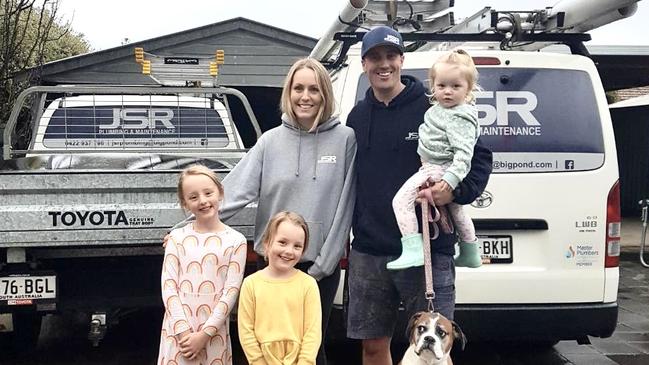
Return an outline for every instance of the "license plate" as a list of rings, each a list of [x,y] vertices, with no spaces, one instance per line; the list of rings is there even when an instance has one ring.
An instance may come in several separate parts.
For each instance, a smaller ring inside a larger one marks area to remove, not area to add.
[[[34,276],[27,274],[14,274],[0,277],[0,301],[5,301],[7,305],[30,305],[35,303],[36,301],[56,299],[56,275],[44,275]]]
[[[480,247],[482,260],[483,264],[513,263],[512,236],[493,236],[478,236],[478,243]]]

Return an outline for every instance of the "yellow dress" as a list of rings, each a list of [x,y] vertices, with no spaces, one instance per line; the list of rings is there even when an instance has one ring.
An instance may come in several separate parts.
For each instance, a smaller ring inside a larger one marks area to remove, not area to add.
[[[242,286],[238,310],[238,330],[240,342],[250,364],[285,365],[301,365],[314,364],[321,341],[321,307],[318,287],[315,279],[298,270],[288,279],[271,279],[262,272],[256,272],[245,279]]]
[[[232,364],[232,354],[228,321],[229,314],[236,303],[244,273],[246,254],[246,239],[242,234],[228,227],[223,231],[215,233],[198,233],[193,230],[193,223],[170,232],[171,238],[166,246],[161,279],[163,300],[165,308],[165,313],[162,326],[158,361],[158,365],[172,365],[193,364],[210,365],[214,364],[225,365]],[[181,355],[175,335],[190,329],[193,333],[209,327],[210,333],[216,333],[207,344],[206,350],[195,359],[190,361]]]

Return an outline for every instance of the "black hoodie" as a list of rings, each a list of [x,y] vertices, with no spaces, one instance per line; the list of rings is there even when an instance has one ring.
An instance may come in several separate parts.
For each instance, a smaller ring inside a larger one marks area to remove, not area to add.
[[[354,238],[352,245],[353,249],[376,256],[401,255],[401,235],[393,212],[392,200],[397,191],[408,178],[418,170],[421,165],[420,158],[417,153],[418,137],[418,127],[423,121],[424,114],[430,106],[427,91],[420,81],[410,75],[402,75],[401,80],[406,88],[387,105],[376,99],[371,88],[367,90],[365,97],[351,111],[347,119],[347,125],[355,131],[358,149],[356,159],[357,185],[357,195],[352,226]],[[492,166],[492,154],[478,139],[471,164],[471,170],[454,192],[455,202],[467,205],[481,194],[487,183]],[[433,252],[454,255],[455,236],[440,233],[440,237],[432,245]]]

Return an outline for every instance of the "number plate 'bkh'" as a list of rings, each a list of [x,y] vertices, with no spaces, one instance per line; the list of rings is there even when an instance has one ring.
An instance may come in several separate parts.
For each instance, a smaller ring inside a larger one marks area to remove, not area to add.
[[[512,236],[478,236],[478,243],[480,247],[483,264],[490,264],[513,263]]]

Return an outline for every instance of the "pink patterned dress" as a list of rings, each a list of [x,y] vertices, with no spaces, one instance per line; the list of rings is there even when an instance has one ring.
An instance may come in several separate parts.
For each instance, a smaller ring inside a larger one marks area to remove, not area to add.
[[[236,302],[242,282],[246,257],[246,239],[242,234],[228,227],[223,231],[215,233],[199,233],[193,230],[193,223],[170,232],[171,237],[166,246],[161,279],[163,300],[165,308],[165,313],[162,326],[158,361],[158,365],[180,365],[184,364],[217,365],[232,365],[232,354],[229,330],[229,315]],[[196,359],[190,361],[182,355],[175,336],[187,330],[194,332],[204,330],[210,333],[216,333]]]

